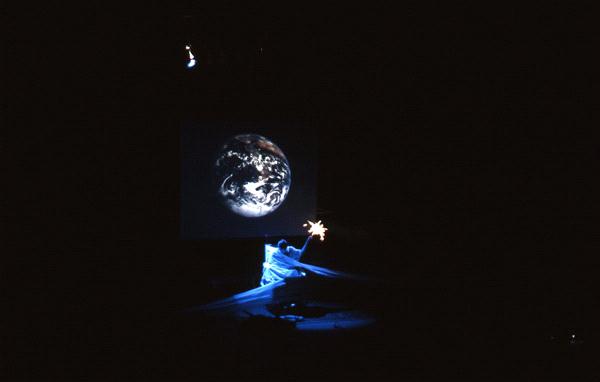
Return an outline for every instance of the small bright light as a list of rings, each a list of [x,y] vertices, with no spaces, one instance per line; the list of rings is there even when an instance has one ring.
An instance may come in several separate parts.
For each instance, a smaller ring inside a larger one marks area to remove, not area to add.
[[[320,240],[323,241],[325,237],[325,231],[328,230],[327,228],[322,225],[321,221],[314,223],[310,221],[307,221],[308,224],[303,224],[303,227],[307,227],[309,224],[310,226],[309,230],[308,228],[308,233],[313,236],[320,236]]]
[[[194,56],[191,50],[191,46],[189,45],[185,45],[185,49],[188,51],[189,61],[187,65],[188,68],[191,68],[195,66],[196,65],[196,61]]]

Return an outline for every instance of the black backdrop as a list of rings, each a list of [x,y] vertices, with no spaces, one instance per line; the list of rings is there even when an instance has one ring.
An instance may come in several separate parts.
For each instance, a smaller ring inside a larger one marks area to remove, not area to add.
[[[318,215],[330,225],[330,238],[312,254],[313,260],[344,269],[392,277],[406,285],[403,293],[418,302],[411,322],[400,322],[387,333],[402,347],[405,331],[422,321],[444,333],[466,333],[452,346],[440,347],[427,369],[444,374],[448,365],[439,361],[459,351],[465,354],[464,375],[527,375],[551,334],[575,332],[587,338],[585,352],[566,350],[554,359],[553,376],[582,376],[592,372],[590,360],[597,346],[598,211],[598,134],[593,113],[597,105],[596,18],[589,8],[566,4],[533,9],[502,7],[422,7],[410,2],[399,9],[289,9],[256,5],[242,10],[231,5],[161,9],[106,10],[33,6],[8,19],[7,117],[3,147],[8,178],[3,206],[3,279],[9,281],[2,369],[11,378],[145,377],[194,376],[210,361],[195,360],[198,369],[159,362],[157,332],[169,339],[177,330],[160,320],[174,311],[253,285],[259,271],[262,240],[181,242],[179,238],[179,126],[185,120],[261,121],[265,118],[318,126]],[[488,363],[469,364],[470,337],[486,341],[490,323],[496,323],[496,340],[513,341],[495,369]],[[199,65],[187,72],[182,45],[192,39]],[[528,355],[516,351],[524,338],[538,345]],[[390,357],[379,372],[397,376],[396,363]],[[202,256],[218,249],[221,256]]]

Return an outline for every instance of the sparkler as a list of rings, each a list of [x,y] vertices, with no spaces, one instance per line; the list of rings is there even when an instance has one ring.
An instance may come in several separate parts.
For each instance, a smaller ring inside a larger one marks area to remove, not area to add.
[[[329,229],[323,226],[323,225],[320,219],[318,222],[314,223],[310,221],[307,221],[307,223],[303,224],[303,227],[306,227],[310,225],[310,228],[308,229],[308,233],[313,236],[320,236],[320,240],[323,241],[325,237],[325,231]]]

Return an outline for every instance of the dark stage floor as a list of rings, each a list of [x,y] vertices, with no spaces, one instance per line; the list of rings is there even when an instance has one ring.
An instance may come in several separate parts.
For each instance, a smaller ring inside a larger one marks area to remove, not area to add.
[[[128,309],[99,311],[92,315],[72,310],[71,314],[60,317],[40,311],[35,320],[46,320],[45,324],[20,333],[11,345],[22,354],[28,354],[27,363],[17,359],[7,365],[7,369],[31,380],[46,378],[77,379],[92,375],[99,379],[124,380],[254,380],[300,378],[327,380],[346,376],[352,379],[455,380],[586,380],[597,372],[597,334],[584,325],[583,329],[551,324],[551,318],[561,320],[556,315],[545,320],[538,317],[540,307],[517,307],[517,303],[526,301],[497,287],[468,291],[450,288],[423,290],[383,284],[363,290],[353,308],[334,312],[333,316],[317,315],[296,323],[267,314],[235,319],[214,316],[200,312],[166,311],[159,301],[143,306],[134,302]],[[349,318],[365,317],[366,312],[374,321],[356,328],[338,327],[328,330],[308,330],[307,325],[326,319],[341,322]],[[507,310],[503,308],[502,301],[515,307]]]

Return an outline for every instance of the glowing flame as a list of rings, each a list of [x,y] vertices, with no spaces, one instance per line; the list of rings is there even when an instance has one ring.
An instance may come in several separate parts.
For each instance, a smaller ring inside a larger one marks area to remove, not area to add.
[[[314,223],[310,221],[307,221],[307,223],[303,224],[303,227],[306,227],[310,225],[310,228],[308,229],[308,233],[313,236],[317,236],[316,235],[320,236],[320,240],[323,241],[325,237],[325,231],[329,229],[323,226],[322,222],[319,220],[318,222]]]

